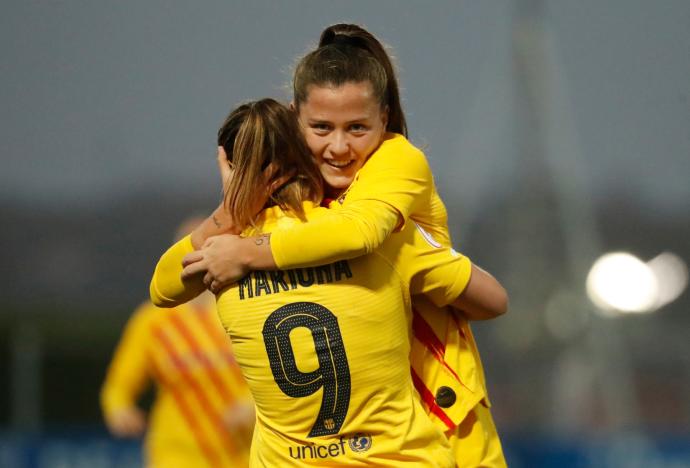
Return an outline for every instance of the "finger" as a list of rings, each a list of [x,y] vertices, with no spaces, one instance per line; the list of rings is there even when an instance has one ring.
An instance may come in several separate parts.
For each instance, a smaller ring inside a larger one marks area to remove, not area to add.
[[[180,276],[183,281],[199,273],[206,272],[206,268],[204,262],[196,262],[184,267],[182,271]]]
[[[203,281],[204,285],[209,289],[210,289],[212,284],[214,280],[213,276],[208,272],[204,275]]]
[[[219,165],[219,167],[224,166],[228,166],[228,159],[227,154],[223,146],[218,146],[217,149],[217,161]]]
[[[222,182],[223,182],[223,187],[226,187],[228,183],[232,176],[232,169],[225,150],[222,146],[218,146],[217,161]]]
[[[202,252],[200,251],[195,251],[193,252],[188,254],[184,256],[182,262],[182,266],[185,267],[194,263],[201,261],[204,257]]]
[[[213,280],[209,288],[209,289],[212,293],[217,294],[222,288],[222,286],[220,282],[216,280]]]

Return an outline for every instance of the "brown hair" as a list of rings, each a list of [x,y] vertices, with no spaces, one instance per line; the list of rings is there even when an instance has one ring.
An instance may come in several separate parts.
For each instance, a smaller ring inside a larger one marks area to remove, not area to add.
[[[338,87],[348,82],[359,82],[368,81],[372,84],[374,95],[378,98],[382,108],[388,110],[388,122],[386,130],[407,136],[407,126],[400,99],[400,94],[394,66],[382,43],[377,40],[373,35],[358,25],[350,24],[335,24],[325,29],[321,35],[318,48],[301,59],[296,68],[293,81],[294,102],[297,108],[307,100],[309,86],[314,85],[320,86],[327,85]]]
[[[231,112],[218,131],[218,145],[223,147],[233,168],[233,176],[224,195],[224,202],[234,222],[242,228],[252,225],[256,215],[255,211],[256,187],[263,187],[265,183],[265,171],[272,162],[274,169],[271,182],[287,175],[292,175],[287,182],[270,195],[267,206],[277,205],[305,221],[302,201],[320,202],[322,195],[322,184],[320,174],[309,149],[304,140],[294,112],[272,99],[267,98],[241,105]]]

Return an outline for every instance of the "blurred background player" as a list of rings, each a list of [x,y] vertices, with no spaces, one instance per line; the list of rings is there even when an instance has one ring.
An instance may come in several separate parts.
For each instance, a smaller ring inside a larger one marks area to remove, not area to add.
[[[210,294],[203,294],[195,299],[172,309],[161,309],[147,301],[137,309],[127,323],[108,370],[101,392],[101,403],[106,425],[115,437],[138,437],[145,434],[144,459],[146,467],[247,467],[249,449],[255,417],[254,406],[248,388],[234,357],[230,340],[221,327],[215,310],[214,297]],[[151,382],[155,383],[156,396],[148,419],[136,402]],[[202,219],[190,218],[182,223],[177,231],[176,240],[189,233]]]

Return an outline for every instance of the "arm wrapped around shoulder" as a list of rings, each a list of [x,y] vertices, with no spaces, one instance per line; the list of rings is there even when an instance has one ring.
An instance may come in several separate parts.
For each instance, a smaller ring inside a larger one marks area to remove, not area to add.
[[[177,306],[187,302],[202,293],[205,289],[201,273],[184,281],[180,277],[183,268],[182,263],[184,256],[194,251],[190,236],[186,236],[171,247],[162,255],[156,266],[150,285],[150,299],[156,306],[168,308]]]
[[[473,263],[470,279],[465,289],[462,293],[452,304],[455,308],[459,309],[468,320],[487,320],[495,318],[506,313],[508,308],[508,296],[506,291],[500,283],[490,274]]]
[[[287,229],[273,231],[271,238],[272,254],[279,269],[306,267],[330,263],[340,260],[353,258],[370,253],[381,245],[386,238],[395,230],[399,223],[400,214],[393,206],[378,200],[369,199],[355,201],[339,209],[333,209],[328,214],[307,223],[297,225]]]

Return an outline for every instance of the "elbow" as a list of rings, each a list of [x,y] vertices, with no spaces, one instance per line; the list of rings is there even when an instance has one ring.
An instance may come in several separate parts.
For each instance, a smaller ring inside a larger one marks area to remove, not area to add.
[[[505,289],[498,281],[494,280],[493,283],[490,294],[487,294],[482,304],[483,312],[486,318],[490,319],[497,318],[507,313],[509,303],[507,291]]]
[[[156,285],[155,279],[153,279],[150,284],[149,293],[151,302],[157,307],[162,308],[172,308],[177,306],[183,303],[185,301],[177,301],[169,299],[162,294],[160,292]]]
[[[461,296],[461,300],[466,307],[466,310],[473,310],[468,315],[469,319],[480,320],[487,320],[499,317],[506,314],[508,310],[508,295],[506,290],[498,280],[488,273],[475,265],[472,265],[472,275],[466,289]]]
[[[490,297],[487,297],[477,301],[467,297],[461,296],[452,303],[453,307],[461,311],[467,320],[476,321],[492,320],[506,314],[508,309],[508,301],[507,294],[496,293]]]
[[[155,279],[153,279],[150,284],[149,289],[149,293],[150,299],[153,304],[158,307],[164,307],[165,302],[163,297],[159,293],[155,283]]]
[[[160,308],[175,308],[190,301],[203,293],[206,289],[203,283],[200,279],[187,282],[180,281],[179,284],[169,284],[164,281],[157,282],[155,275],[150,284],[149,293],[151,302],[156,306]]]
[[[492,312],[494,317],[498,317],[504,315],[508,312],[509,300],[508,295],[505,289],[501,286],[499,291],[496,294],[494,307]]]
[[[495,295],[491,300],[481,304],[477,304],[475,313],[470,315],[468,318],[476,320],[491,320],[502,316],[507,313],[508,303],[507,295]]]

